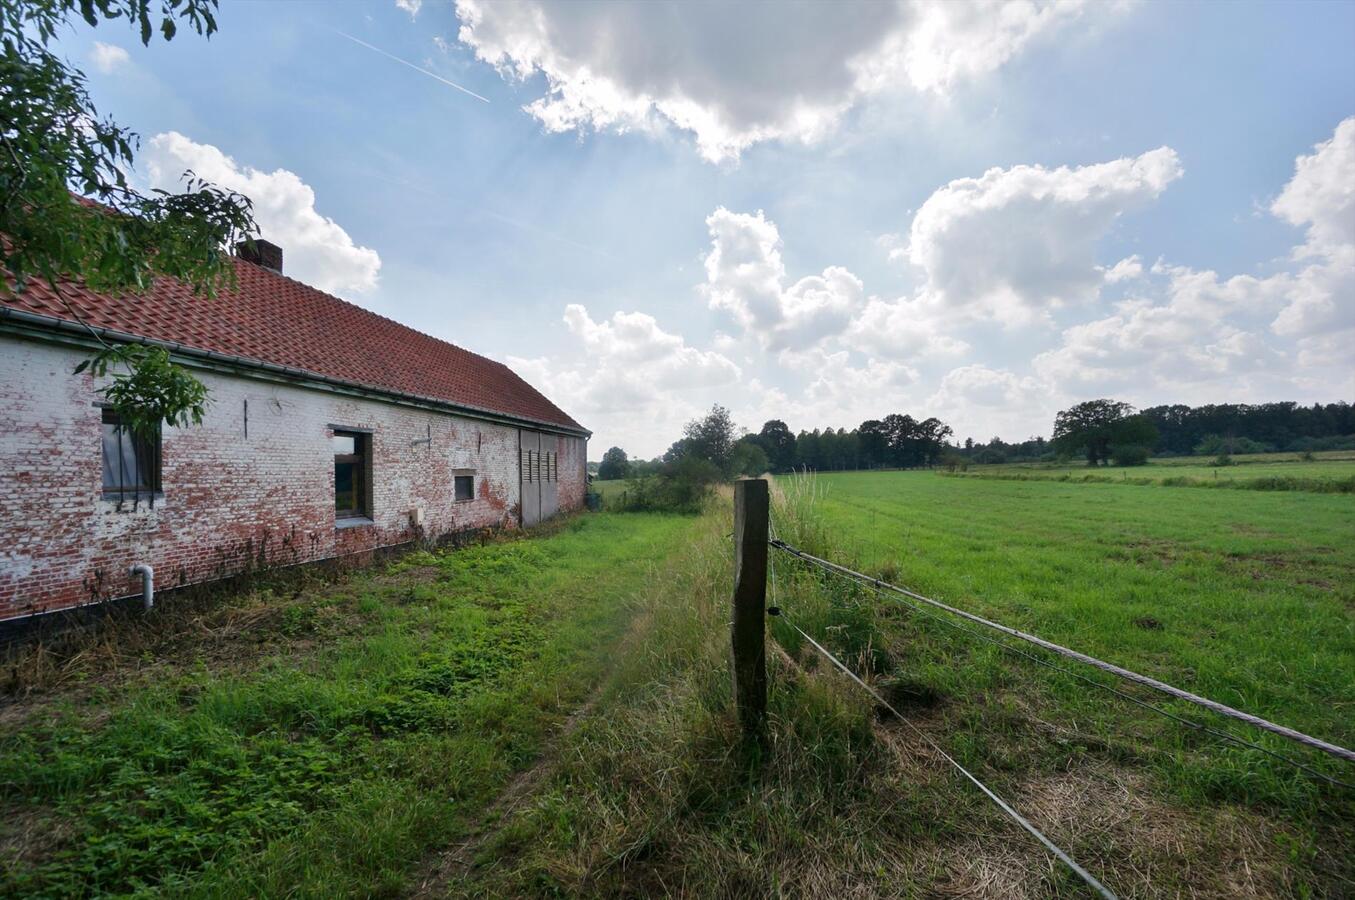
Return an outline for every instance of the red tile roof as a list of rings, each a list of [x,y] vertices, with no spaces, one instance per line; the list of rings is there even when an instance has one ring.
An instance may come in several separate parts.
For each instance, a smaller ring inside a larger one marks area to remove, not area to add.
[[[113,298],[76,283],[63,284],[62,293],[86,324],[284,367],[373,389],[585,432],[584,428],[506,366],[407,327],[304,284],[235,257],[237,288],[209,297],[194,295],[186,285],[171,278],[159,278],[147,294]],[[0,306],[72,322],[75,318],[46,282],[34,279],[21,294],[0,293]]]

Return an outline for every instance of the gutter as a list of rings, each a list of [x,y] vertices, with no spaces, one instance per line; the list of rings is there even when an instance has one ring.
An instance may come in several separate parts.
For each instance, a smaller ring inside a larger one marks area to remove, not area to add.
[[[182,363],[200,368],[237,374],[240,370],[268,380],[302,384],[317,389],[463,416],[516,427],[526,426],[538,430],[586,438],[591,437],[592,432],[534,418],[504,413],[480,407],[379,388],[248,357],[197,348],[176,342],[155,339],[98,326],[80,324],[56,317],[33,313],[0,304],[0,329],[42,339],[81,346],[91,346],[90,333],[119,343],[142,344],[166,349]]]

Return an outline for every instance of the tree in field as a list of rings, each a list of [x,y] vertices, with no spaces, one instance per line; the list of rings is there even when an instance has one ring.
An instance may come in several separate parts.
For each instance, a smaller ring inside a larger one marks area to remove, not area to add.
[[[709,461],[726,476],[731,473],[731,455],[735,439],[735,427],[728,410],[716,403],[706,416],[688,422],[684,428],[684,436],[674,447],[681,445],[681,451],[677,456],[692,455]]]
[[[770,467],[768,456],[758,439],[756,435],[746,435],[735,442],[731,454],[731,464],[732,474],[739,476],[755,477],[767,472]]]
[[[1152,422],[1142,415],[1135,415],[1134,407],[1128,403],[1104,399],[1080,403],[1056,415],[1052,442],[1056,450],[1070,454],[1084,451],[1089,467],[1109,462],[1114,447],[1140,446],[1151,449],[1157,439],[1157,431]]]
[[[866,468],[874,468],[887,464],[889,457],[889,441],[888,430],[881,420],[866,420],[858,427],[858,450],[862,466]]]
[[[606,451],[598,468],[598,479],[603,480],[609,480],[622,479],[628,477],[631,468],[629,460],[625,451],[618,447],[612,447]]]
[[[21,292],[32,278],[43,279],[63,299],[61,280],[80,279],[94,289],[119,295],[144,291],[158,275],[180,279],[197,292],[210,292],[232,282],[229,254],[235,243],[256,231],[248,198],[214,187],[186,172],[186,193],[139,192],[127,182],[139,140],[137,134],[99,114],[87,92],[85,76],[48,47],[79,18],[92,27],[121,20],[134,29],[145,46],[156,32],[169,41],[183,24],[207,38],[216,30],[215,0],[0,0],[0,225],[0,291]],[[138,344],[105,346],[76,370],[114,377],[103,393],[132,431],[151,433],[163,422],[173,425],[202,421],[207,390],[195,377],[170,361],[167,351]]]
[[[766,422],[757,436],[757,441],[765,452],[773,471],[788,471],[795,467],[796,437],[782,420],[771,420]]]
[[[935,417],[930,417],[916,425],[917,445],[924,465],[931,466],[939,459],[947,446],[947,441],[953,434],[953,429]]]

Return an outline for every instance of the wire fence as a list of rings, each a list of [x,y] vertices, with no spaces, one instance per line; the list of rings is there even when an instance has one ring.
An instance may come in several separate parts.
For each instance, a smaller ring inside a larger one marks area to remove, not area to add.
[[[1265,754],[1335,786],[1355,790],[1355,786],[1286,755],[1223,730],[1196,722],[982,631],[937,613],[934,609],[1002,633],[1148,688],[1353,763],[1355,754],[1348,749],[1183,690],[1166,683],[1001,624],[805,552],[778,538],[774,520],[768,517],[769,547],[826,572],[874,590],[879,597],[896,600],[922,617],[960,631],[1003,650],[1076,679],[1192,729]],[[862,678],[788,617],[780,604],[775,553],[768,564],[771,592],[768,614],[777,617],[925,743],[978,788],[1020,827],[1029,833],[1100,896],[1113,899],[1116,895],[1014,808],[901,713]]]
[[[1178,699],[1266,731],[1355,764],[1355,752],[1345,748],[1198,695],[1150,677],[1082,653],[977,615],[807,553],[773,536],[769,543],[774,548],[820,568],[882,592],[889,591],[1011,636]],[[1251,745],[1263,750],[1259,745]]]
[[[1117,900],[1117,896],[1000,796],[949,754],[934,740],[905,717],[879,693],[853,672],[850,668],[791,620],[779,605],[779,595],[775,559],[768,560],[771,586],[771,605],[767,613],[781,619],[830,662],[924,742],[998,806],[1015,823],[1035,838],[1100,896],[1109,900]],[[768,526],[771,537],[770,545],[774,547],[782,543],[776,537],[774,521],[769,518]]]

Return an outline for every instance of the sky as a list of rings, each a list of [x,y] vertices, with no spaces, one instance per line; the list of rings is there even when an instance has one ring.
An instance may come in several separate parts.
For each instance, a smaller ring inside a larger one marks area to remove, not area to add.
[[[210,41],[189,32],[143,47],[129,28],[75,24],[58,48],[85,73],[98,110],[142,135],[136,178],[145,187],[180,190],[185,170],[251,196],[262,235],[284,247],[286,273],[429,334],[505,362],[593,432],[590,458],[617,444],[635,458],[661,454],[689,420],[720,402],[750,431],[775,417],[797,430],[848,427],[895,412],[943,418],[960,439],[1048,435],[1056,411],[1081,400],[1107,396],[1137,404],[1355,399],[1355,3],[721,3],[377,0],[341,3],[225,1]]]

